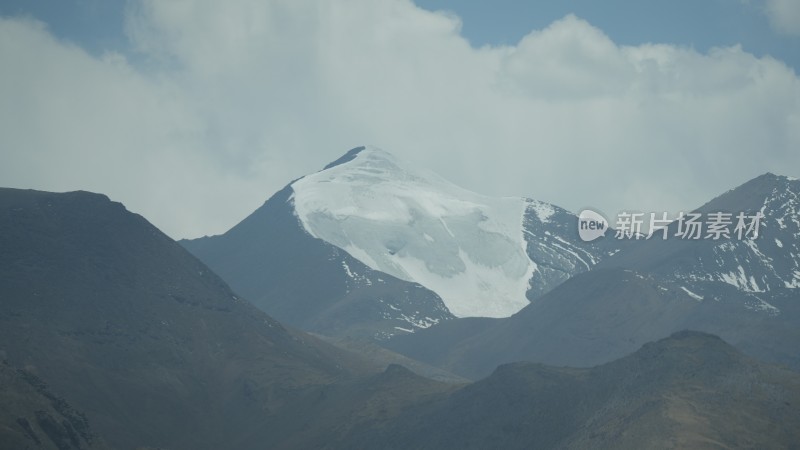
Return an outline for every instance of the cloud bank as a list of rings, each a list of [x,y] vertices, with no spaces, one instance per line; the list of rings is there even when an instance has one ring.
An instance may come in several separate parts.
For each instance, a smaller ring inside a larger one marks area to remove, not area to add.
[[[513,46],[473,48],[460,34],[461,23],[452,15],[426,11],[405,0],[227,1],[131,2],[125,27],[137,54],[108,54],[95,58],[80,48],[54,38],[42,24],[26,19],[0,18],[0,185],[57,190],[83,189],[103,192],[145,216],[175,239],[224,232],[293,178],[317,170],[355,145],[374,144],[480,194],[534,197],[575,211],[589,205],[613,215],[622,208],[655,211],[688,209],[765,171],[800,176],[800,79],[783,63],[768,57],[757,58],[736,46],[703,52],[667,45],[620,46],[582,19],[570,15],[530,34]]]
[[[800,36],[800,2],[793,0],[766,0],[764,5],[766,14],[773,29],[780,33],[790,36]]]

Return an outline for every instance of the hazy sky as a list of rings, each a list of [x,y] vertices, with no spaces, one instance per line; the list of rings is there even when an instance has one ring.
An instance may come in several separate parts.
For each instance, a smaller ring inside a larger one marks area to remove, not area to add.
[[[766,171],[800,177],[800,2],[795,0],[621,1],[546,1],[542,2],[427,0],[262,0],[197,1],[5,0],[0,3],[0,185],[59,191],[82,189],[104,193],[141,214],[174,238],[221,233],[236,223],[292,179],[320,168],[354,146],[370,143],[437,172],[456,183],[483,194],[532,197],[575,210],[590,206],[612,215],[621,209],[663,212],[695,207],[716,195]]]

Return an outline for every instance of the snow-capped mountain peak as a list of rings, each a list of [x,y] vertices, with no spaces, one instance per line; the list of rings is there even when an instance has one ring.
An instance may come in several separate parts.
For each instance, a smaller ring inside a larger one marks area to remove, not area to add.
[[[536,265],[527,257],[522,225],[527,203],[523,198],[490,198],[458,187],[429,171],[415,167],[373,146],[353,150],[321,171],[292,183],[295,211],[303,226],[311,235],[341,248],[370,267],[404,280],[416,282],[438,293],[455,316],[506,317],[528,304],[526,294]]]
[[[411,333],[460,316],[487,317],[508,317],[576,273],[584,272],[609,253],[602,240],[587,245],[577,238],[577,216],[554,205],[524,198],[493,198],[462,189],[430,171],[416,167],[375,147],[361,147],[351,150],[322,169],[285,186],[233,228],[222,235],[181,242],[225,278],[241,293],[267,312],[296,327],[327,335],[371,337],[382,341],[400,333]]]

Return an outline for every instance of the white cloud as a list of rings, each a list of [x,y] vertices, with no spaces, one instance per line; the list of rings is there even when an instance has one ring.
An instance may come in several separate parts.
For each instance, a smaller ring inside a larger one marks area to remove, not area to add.
[[[0,20],[0,99],[0,146],[3,150],[0,165],[0,179],[5,186],[61,191],[82,189],[105,193],[125,203],[129,209],[142,213],[174,236],[228,226],[232,215],[243,213],[242,205],[229,205],[231,198],[258,188],[252,177],[243,176],[213,158],[205,138],[208,122],[184,96],[192,95],[169,79],[144,76],[128,65],[121,55],[109,55],[97,60],[79,48],[54,40],[39,22]],[[285,171],[266,168],[261,173],[284,176]]]
[[[796,0],[765,0],[765,11],[772,27],[778,32],[790,36],[800,36],[800,2]]]
[[[712,50],[707,54],[667,45],[620,46],[583,20],[570,16],[532,33],[513,46],[473,48],[461,36],[458,18],[424,11],[406,0],[280,1],[232,0],[231,2],[139,2],[131,8],[126,29],[148,63],[135,67],[118,54],[98,59],[53,38],[36,23],[14,20],[0,21],[0,66],[0,107],[0,145],[4,150],[0,174],[1,184],[59,190],[81,188],[105,192],[143,214],[175,238],[220,232],[238,221],[291,179],[317,169],[353,146],[370,143],[431,168],[460,185],[487,194],[528,196],[556,203],[574,210],[590,205],[612,214],[623,208],[654,210],[694,207],[723,191],[764,171],[800,171],[800,137],[795,129],[800,115],[800,81],[782,62],[756,57],[735,47]]]

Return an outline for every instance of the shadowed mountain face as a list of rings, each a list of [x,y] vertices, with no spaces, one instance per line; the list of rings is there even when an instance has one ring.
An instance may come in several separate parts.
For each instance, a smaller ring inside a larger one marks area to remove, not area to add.
[[[412,335],[399,336],[385,344],[390,349],[472,379],[477,379],[489,374],[497,365],[517,361],[535,361],[543,364],[588,367],[607,362],[631,353],[645,343],[662,338],[682,329],[695,329],[719,335],[748,354],[764,359],[800,367],[800,356],[796,351],[800,342],[800,329],[796,326],[800,317],[800,305],[790,299],[779,302],[784,312],[778,316],[760,313],[742,307],[743,299],[734,291],[723,301],[699,301],[686,293],[681,284],[671,283],[631,271],[618,269],[598,269],[574,277],[511,317],[504,319],[458,319]]]
[[[17,449],[33,448],[53,450],[106,449],[105,445],[92,430],[84,414],[76,410],[63,399],[52,393],[42,381],[30,373],[10,366],[5,362],[0,362],[0,443],[0,448]]]
[[[565,448],[790,448],[800,440],[800,375],[788,370],[755,362],[714,336],[693,332],[681,332],[659,342],[647,344],[630,356],[592,369],[555,368],[529,363],[517,363],[499,367],[492,375],[451,395],[416,407],[397,418],[385,428],[375,428],[353,437],[348,448],[481,449],[485,448],[534,449]]]
[[[234,294],[216,275],[148,222],[101,195],[79,192],[60,194],[2,189],[0,195],[0,291],[0,356],[10,364],[44,380],[51,390],[85,413],[91,426],[114,447],[237,448],[238,439],[271,430],[279,410],[305,389],[350,377],[362,367],[355,358],[301,333],[289,330]]]
[[[403,330],[427,326],[453,317],[436,294],[415,283],[410,283],[371,269],[344,251],[310,235],[305,231],[293,211],[291,187],[287,186],[268,200],[265,204],[236,226],[222,235],[180,242],[189,250],[227,280],[242,294],[260,308],[284,322],[302,329],[332,336],[355,336],[381,340]]]

